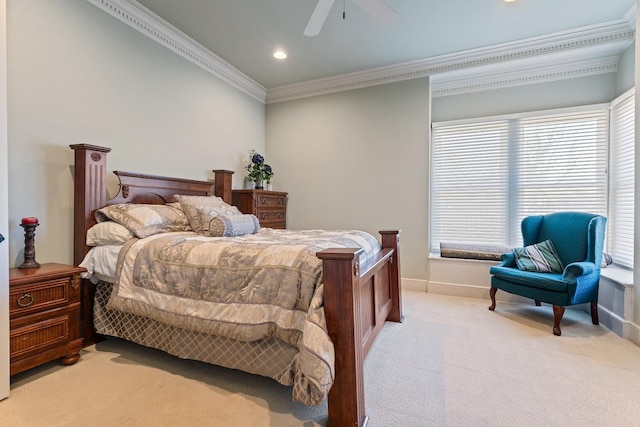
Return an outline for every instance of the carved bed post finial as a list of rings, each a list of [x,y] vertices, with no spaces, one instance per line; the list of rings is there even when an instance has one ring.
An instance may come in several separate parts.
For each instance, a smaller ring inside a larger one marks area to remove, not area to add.
[[[87,230],[96,222],[92,214],[96,209],[105,205],[107,196],[106,179],[106,165],[107,155],[112,149],[103,147],[86,144],[74,144],[69,147],[75,151],[74,178],[74,264],[79,265],[88,250],[84,241]]]

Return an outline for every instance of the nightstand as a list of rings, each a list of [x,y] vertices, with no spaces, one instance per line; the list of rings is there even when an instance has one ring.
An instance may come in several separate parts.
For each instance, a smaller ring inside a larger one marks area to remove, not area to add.
[[[232,190],[232,202],[242,213],[249,214],[254,214],[258,219],[261,227],[284,229],[286,228],[286,207],[288,199],[288,193],[262,190]]]
[[[9,269],[10,354],[10,375],[15,374],[58,358],[62,358],[62,364],[69,365],[74,363],[80,358],[79,351],[84,345],[81,332],[80,275],[86,269],[62,264],[48,263],[36,268],[23,269],[13,268]]]

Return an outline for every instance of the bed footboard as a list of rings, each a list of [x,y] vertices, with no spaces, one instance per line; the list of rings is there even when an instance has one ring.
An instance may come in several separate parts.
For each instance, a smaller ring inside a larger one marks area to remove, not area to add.
[[[329,419],[329,427],[356,426],[360,427],[365,425],[367,421],[364,405],[364,381],[363,362],[376,336],[386,320],[397,322],[403,321],[400,284],[399,247],[399,230],[380,232],[382,239],[382,250],[376,258],[361,265],[358,260],[362,249],[329,249],[318,252],[317,255],[323,262],[324,304],[328,332],[335,346],[336,368],[334,383],[328,395]]]

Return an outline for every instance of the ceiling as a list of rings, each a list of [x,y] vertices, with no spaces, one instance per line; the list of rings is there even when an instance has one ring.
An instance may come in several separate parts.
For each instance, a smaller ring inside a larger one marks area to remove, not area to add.
[[[581,47],[582,42],[573,40],[584,33],[595,34],[599,31],[609,31],[613,23],[634,27],[624,37],[616,36],[620,43],[610,50],[602,49],[608,36],[598,38],[590,57],[617,54],[632,42],[630,35],[635,28],[635,0],[519,0],[509,3],[502,0],[386,0],[400,16],[392,25],[384,25],[364,12],[351,0],[336,0],[319,35],[314,37],[304,37],[303,32],[318,0],[116,0],[131,4],[158,20],[179,31],[241,72],[267,91],[318,80],[419,63],[432,65],[443,58],[450,62],[462,58],[474,58],[488,49],[495,56],[500,50],[543,45],[551,33],[557,41],[571,39],[571,48]],[[271,54],[280,47],[288,53],[286,60],[275,60]],[[549,53],[568,50],[566,45]],[[341,18],[344,7],[346,18]],[[455,69],[468,68],[456,65]]]

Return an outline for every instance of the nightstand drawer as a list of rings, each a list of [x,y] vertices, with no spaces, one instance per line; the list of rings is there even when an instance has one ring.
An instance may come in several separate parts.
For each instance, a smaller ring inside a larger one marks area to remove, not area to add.
[[[9,268],[9,298],[10,376],[58,358],[66,365],[75,363],[80,358],[79,351],[83,344],[80,313],[81,308],[80,293],[81,274],[86,269],[69,265],[54,263],[47,263],[34,268],[21,269],[17,268]]]
[[[79,311],[77,310],[70,313],[32,323],[25,326],[10,330],[10,355],[11,359],[18,359],[33,354],[38,353],[44,350],[61,345],[66,344],[69,339],[70,315],[79,316]]]
[[[286,204],[286,197],[282,195],[274,195],[262,193],[258,195],[256,200],[257,206],[258,211],[261,208],[280,208],[284,209]]]
[[[28,285],[19,286],[11,289],[9,303],[10,311],[10,315],[22,314],[26,314],[42,310],[63,306],[70,303],[70,286],[71,278],[66,277],[64,278],[56,279]]]

